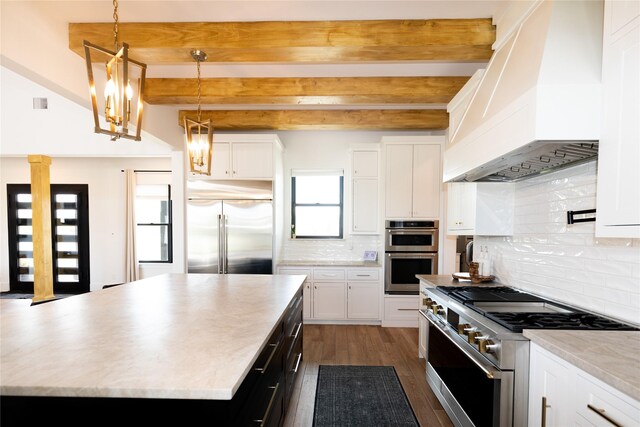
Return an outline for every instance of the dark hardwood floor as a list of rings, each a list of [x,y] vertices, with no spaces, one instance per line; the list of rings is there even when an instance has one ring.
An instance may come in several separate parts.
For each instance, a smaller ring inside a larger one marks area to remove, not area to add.
[[[452,426],[447,415],[427,384],[425,377],[425,360],[418,357],[418,328],[383,328],[379,326],[355,325],[311,325],[305,324],[303,337],[304,355],[294,389],[287,416],[284,423],[285,427],[303,427],[312,426],[318,366],[322,364],[331,365],[341,364],[352,365],[375,365],[394,366],[413,409],[422,427],[437,427]]]

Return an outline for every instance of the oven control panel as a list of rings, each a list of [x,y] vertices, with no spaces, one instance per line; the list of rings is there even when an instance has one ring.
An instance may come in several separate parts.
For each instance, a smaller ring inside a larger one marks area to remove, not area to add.
[[[493,362],[499,365],[500,353],[500,341],[495,337],[493,332],[484,327],[472,318],[459,313],[447,303],[447,299],[423,287],[420,294],[421,302],[421,309],[427,311],[442,322],[447,324],[452,330],[457,332],[458,336],[477,351]]]

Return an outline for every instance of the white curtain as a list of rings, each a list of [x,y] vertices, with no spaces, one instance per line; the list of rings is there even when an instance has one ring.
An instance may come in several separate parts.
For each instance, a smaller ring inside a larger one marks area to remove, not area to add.
[[[134,170],[129,169],[125,170],[126,192],[126,237],[125,260],[126,272],[125,277],[127,282],[138,280],[138,262],[136,254],[136,229],[135,210],[136,188],[136,176]]]

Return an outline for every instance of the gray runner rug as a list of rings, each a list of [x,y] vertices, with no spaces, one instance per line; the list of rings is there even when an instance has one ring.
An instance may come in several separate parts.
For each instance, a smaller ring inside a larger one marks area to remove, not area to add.
[[[320,365],[316,392],[313,423],[314,427],[399,426],[419,426],[417,420],[393,366],[364,366]]]

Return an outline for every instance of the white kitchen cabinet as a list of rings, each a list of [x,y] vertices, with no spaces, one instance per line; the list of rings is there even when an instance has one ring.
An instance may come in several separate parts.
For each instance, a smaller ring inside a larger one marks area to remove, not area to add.
[[[323,323],[368,323],[380,321],[381,280],[380,268],[351,267],[347,268],[319,267],[283,267],[278,268],[278,274],[303,274],[307,276],[303,286],[303,319],[308,323],[318,322]]]
[[[348,282],[348,293],[347,298],[348,304],[347,317],[350,319],[379,319],[379,311],[380,287],[378,282]]]
[[[378,150],[355,150],[352,154],[352,211],[351,234],[378,234],[379,230],[378,207],[379,191],[378,168]]]
[[[514,184],[510,183],[448,183],[447,234],[452,235],[512,235],[514,220]]]
[[[378,150],[354,150],[352,156],[352,173],[354,178],[374,178],[378,177]]]
[[[573,395],[575,403],[575,410],[576,424],[588,426],[614,426],[613,422],[623,426],[635,426],[640,425],[640,407],[637,402],[633,400],[583,371],[577,371],[575,375],[575,392]]]
[[[352,234],[377,234],[379,229],[378,210],[378,179],[374,178],[358,178],[353,180],[352,185],[352,192],[353,198],[352,207],[353,211],[352,222]]]
[[[427,346],[428,320],[419,314],[418,316],[419,328],[418,354],[419,358],[426,358]]]
[[[212,156],[212,168],[211,179],[273,179],[273,166],[274,148],[273,143],[268,142],[222,141],[215,141]]]
[[[390,144],[386,146],[385,169],[385,214],[387,218],[439,218],[441,176],[440,165],[441,165],[440,144],[425,144]]]
[[[570,425],[572,414],[568,383],[570,374],[568,363],[560,359],[532,343],[530,349],[529,406],[528,423],[531,427],[545,425],[551,427],[561,427]]]
[[[605,1],[604,20],[602,73],[603,103],[603,117],[598,159],[596,217],[596,237],[621,237],[640,238],[640,167],[640,127],[637,122],[640,115],[640,4],[637,0],[617,1]]]
[[[329,320],[345,319],[347,314],[346,307],[346,303],[347,299],[345,282],[313,282],[313,310],[314,318]]]
[[[384,298],[384,316],[382,324],[383,327],[410,327],[417,328],[419,325],[418,320],[419,316],[418,311],[420,301],[418,296],[406,296],[386,295]]]
[[[529,406],[528,425],[534,427],[545,425],[542,421],[543,411],[546,416],[546,425],[550,427],[555,426],[635,426],[640,424],[640,402],[621,392],[574,365],[532,342],[530,346]],[[542,400],[545,396],[547,406],[543,409]]]

